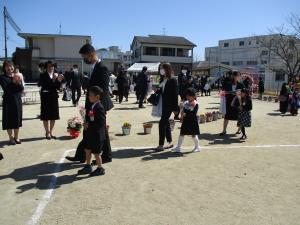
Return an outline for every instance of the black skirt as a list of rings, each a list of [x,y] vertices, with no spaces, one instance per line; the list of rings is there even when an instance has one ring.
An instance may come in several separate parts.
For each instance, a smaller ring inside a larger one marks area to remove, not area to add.
[[[186,114],[186,117],[184,117],[181,128],[180,135],[200,135],[200,132],[198,120],[196,115],[188,114]]]
[[[2,122],[2,126],[3,130],[12,129],[17,129],[21,127],[22,127],[22,102],[21,95],[19,92],[18,94],[12,95],[8,97],[4,97],[3,100],[3,105]]]
[[[238,119],[238,115],[239,113],[238,108],[234,107],[231,106],[231,104],[233,100],[235,97],[235,95],[230,94],[226,94],[226,110],[225,119],[230,120],[232,120],[237,121]]]
[[[58,120],[60,119],[59,115],[59,111],[58,96],[57,92],[42,92],[41,95],[41,113],[40,117],[42,121],[53,120]]]

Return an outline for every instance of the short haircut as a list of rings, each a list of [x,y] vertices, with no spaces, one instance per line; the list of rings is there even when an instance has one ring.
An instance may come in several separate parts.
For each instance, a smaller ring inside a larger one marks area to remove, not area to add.
[[[186,96],[189,96],[196,97],[196,91],[192,88],[188,88],[186,91]]]
[[[144,66],[142,69],[143,73],[144,72],[148,70],[147,66]]]
[[[90,44],[86,44],[82,46],[79,51],[79,54],[88,54],[93,53],[95,52],[95,48]]]
[[[75,64],[74,63],[73,68],[78,68],[78,66],[79,65]]]
[[[101,88],[98,86],[91,86],[93,87],[89,88],[89,92],[95,95],[95,96],[100,95],[98,96],[102,97],[104,93],[102,88]]]

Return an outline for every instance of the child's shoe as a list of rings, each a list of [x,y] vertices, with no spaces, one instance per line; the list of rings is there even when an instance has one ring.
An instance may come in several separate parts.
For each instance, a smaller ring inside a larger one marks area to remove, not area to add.
[[[180,153],[181,152],[181,148],[177,146],[176,147],[172,149],[172,152],[176,153]]]
[[[248,138],[246,137],[248,136],[244,135],[239,139],[242,140],[246,140]]]
[[[82,175],[89,174],[92,172],[92,166],[90,165],[85,165],[84,168],[78,171],[78,175]]]
[[[198,146],[199,147],[195,147],[193,150],[194,153],[199,152],[200,152],[200,147]]]
[[[98,168],[94,170],[94,171],[90,173],[90,176],[100,176],[105,174],[105,170],[102,166],[101,168]]]

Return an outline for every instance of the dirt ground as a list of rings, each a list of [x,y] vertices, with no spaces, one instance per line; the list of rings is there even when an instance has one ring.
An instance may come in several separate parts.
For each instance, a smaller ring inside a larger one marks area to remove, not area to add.
[[[56,133],[58,140],[45,140],[42,124],[36,117],[39,112],[39,105],[24,105],[24,123],[21,132],[22,145],[6,146],[7,136],[5,132],[0,132],[1,146],[0,150],[5,158],[0,163],[0,224],[7,225],[34,224],[53,225],[77,225],[81,224],[96,225],[271,225],[300,225],[300,117],[280,116],[277,110],[278,104],[254,100],[253,126],[247,130],[248,140],[242,144],[236,135],[236,122],[230,122],[228,129],[229,136],[221,139],[218,134],[222,127],[222,120],[200,125],[201,133],[200,143],[202,147],[201,153],[191,153],[193,146],[192,138],[186,137],[183,154],[175,154],[167,150],[160,153],[154,153],[148,148],[158,146],[158,119],[151,116],[151,106],[140,110],[136,109],[133,96],[128,103],[116,104],[114,110],[109,112],[108,117],[110,128],[111,144],[113,148],[113,163],[105,164],[106,176],[89,178],[84,176],[77,176],[77,170],[83,166],[62,160],[65,153],[72,156],[74,152],[66,152],[76,147],[80,139],[69,140],[66,130],[66,120],[77,113],[77,109],[69,106],[70,102],[60,102],[61,119],[56,123]],[[201,113],[218,109],[219,96],[199,98]],[[133,124],[130,136],[121,136],[121,124],[126,121]],[[142,135],[143,130],[142,122],[153,121],[154,125],[151,135]],[[180,124],[177,123],[173,134],[174,144],[178,138]]]

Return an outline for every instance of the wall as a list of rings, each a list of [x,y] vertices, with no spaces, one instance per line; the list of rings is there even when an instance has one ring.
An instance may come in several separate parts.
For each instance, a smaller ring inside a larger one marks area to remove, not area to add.
[[[90,40],[90,39],[86,37],[55,37],[55,50],[54,48],[55,53],[55,57],[60,58],[80,58],[79,50],[83,45],[87,43],[87,40],[91,41]]]
[[[38,38],[34,37],[33,40],[33,47],[40,48],[39,57],[44,58],[53,58],[55,57],[54,44],[54,38],[40,37]]]

